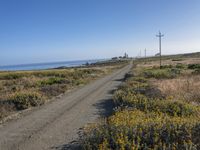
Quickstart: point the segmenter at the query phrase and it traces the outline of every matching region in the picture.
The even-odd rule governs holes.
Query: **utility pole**
[[[160,57],[160,70],[161,68],[161,64],[162,66],[161,61],[161,38],[165,36],[162,34],[161,34],[160,30],[158,35],[155,36],[158,37],[159,37],[159,45]]]
[[[145,50],[145,65],[146,63],[146,48]]]

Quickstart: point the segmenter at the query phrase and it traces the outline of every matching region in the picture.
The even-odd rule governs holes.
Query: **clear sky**
[[[147,48],[147,54],[152,55],[158,52],[158,40],[155,36],[160,29],[165,35],[163,42],[163,54],[169,54],[191,52],[200,51],[200,0],[0,0],[0,65],[17,64],[28,63],[61,61],[86,59],[107,58],[122,55],[126,52],[131,56],[137,56],[140,50]]]

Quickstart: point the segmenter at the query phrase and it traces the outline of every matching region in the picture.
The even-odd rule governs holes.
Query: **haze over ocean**
[[[200,51],[200,32],[199,28],[200,24],[200,0],[109,0],[27,0],[0,0],[0,65],[26,64],[33,63],[50,62],[107,58],[122,55],[126,52],[131,56],[137,56],[140,50],[142,50],[142,56],[146,47],[148,55],[153,55],[158,52],[158,40],[155,35],[160,31],[166,35],[163,39],[163,54],[187,53]]]

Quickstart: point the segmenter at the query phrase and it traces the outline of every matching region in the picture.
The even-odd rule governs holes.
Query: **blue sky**
[[[167,54],[191,52],[200,51],[200,0],[0,0],[0,65],[60,61],[87,59],[106,58],[122,55],[126,52],[131,56],[137,56],[140,50],[147,48],[148,55],[152,55],[158,52],[158,40],[155,36],[160,29],[165,35],[163,42],[163,53]]]

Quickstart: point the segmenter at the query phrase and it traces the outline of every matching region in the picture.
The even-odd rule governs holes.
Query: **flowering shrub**
[[[200,122],[200,118],[196,117],[171,117],[166,115],[153,112],[151,113],[147,113],[137,110],[129,111],[125,110],[123,111],[117,112],[112,116],[108,120],[108,122],[90,131],[91,136],[84,140],[88,142],[84,146],[85,149],[101,149],[102,147],[105,149],[135,149],[133,150],[140,149],[170,149],[168,150],[175,149],[196,149],[200,148],[200,141],[199,137],[200,131],[199,132]]]
[[[187,149],[195,150],[200,149],[200,106],[192,104],[183,101],[157,97],[151,98],[146,95],[147,92],[151,86],[149,85],[148,80],[149,77],[156,78],[169,78],[176,77],[173,75],[177,75],[180,73],[169,69],[165,69],[159,70],[154,68],[154,71],[151,70],[149,75],[145,73],[145,69],[143,73],[144,77],[134,76],[129,75],[129,78],[127,78],[125,83],[114,93],[113,99],[115,104],[117,108],[114,114],[108,118],[104,123],[92,128],[88,131],[84,137],[83,147],[84,149],[117,150],[189,150]],[[171,77],[172,71],[173,73]]]

